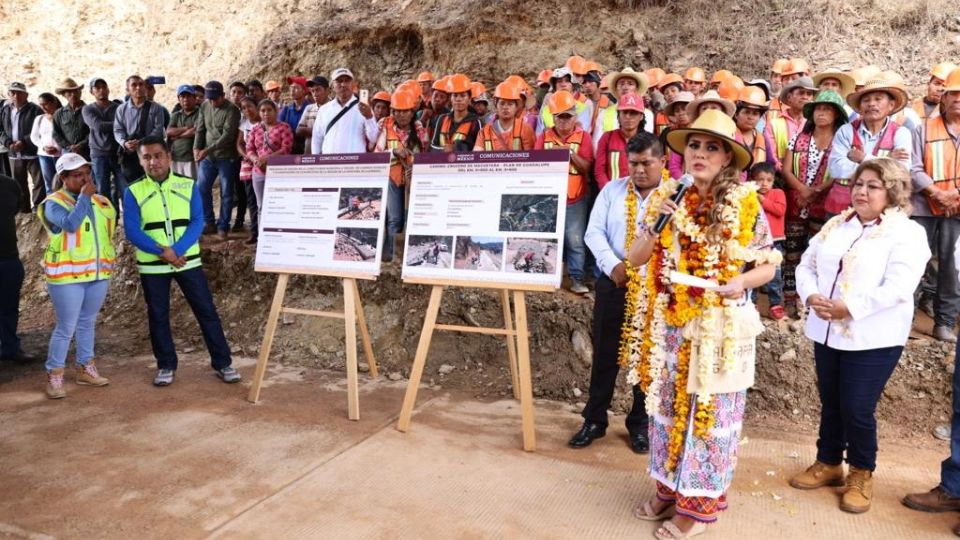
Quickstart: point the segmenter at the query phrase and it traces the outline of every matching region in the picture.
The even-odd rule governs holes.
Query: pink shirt
[[[246,142],[246,151],[253,160],[266,155],[283,155],[290,154],[293,142],[293,131],[286,122],[278,122],[267,130],[263,123],[256,124],[251,130]],[[254,165],[254,172],[263,175],[265,171]]]

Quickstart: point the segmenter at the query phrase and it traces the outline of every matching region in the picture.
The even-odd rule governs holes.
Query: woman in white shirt
[[[797,489],[812,489],[824,486],[845,486],[840,509],[858,514],[869,510],[872,493],[872,473],[876,465],[877,443],[875,409],[886,383],[897,365],[910,331],[914,312],[913,295],[931,255],[923,228],[909,219],[910,178],[906,169],[894,159],[880,158],[862,162],[853,174],[852,207],[828,221],[811,241],[796,271],[798,295],[810,309],[806,325],[806,336],[813,340],[819,393],[822,407],[816,462],[805,471],[793,477],[789,483]],[[850,472],[844,477],[842,465],[845,456]]]
[[[52,184],[56,172],[55,167],[56,160],[61,154],[61,150],[53,136],[53,116],[61,106],[60,100],[50,93],[43,93],[38,97],[39,104],[45,114],[36,116],[30,136],[31,142],[36,146],[47,195],[56,190]]]

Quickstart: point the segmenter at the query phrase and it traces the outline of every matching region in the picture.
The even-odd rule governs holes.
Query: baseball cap
[[[55,166],[56,176],[57,180],[62,173],[75,170],[85,165],[92,165],[82,156],[75,153],[63,153],[57,160]]]
[[[104,82],[106,85],[106,80],[102,78],[98,77],[94,77],[89,80],[88,85],[91,90],[95,87],[98,82]]]
[[[11,82],[8,87],[8,91],[27,92],[27,90],[24,84],[20,82]]]
[[[277,81],[273,80],[268,80],[270,81],[267,81],[264,87],[264,91],[269,91],[279,89],[281,88],[281,86]]]
[[[617,111],[629,110],[642,113],[644,110],[642,98],[635,93],[631,92],[621,96],[621,97],[617,105]]]
[[[307,84],[306,78],[301,76],[293,76],[291,77],[287,77],[286,80],[287,84],[295,84],[299,85],[303,88],[306,88]]]
[[[309,89],[309,87],[317,86],[321,86],[325,88],[329,88],[329,82],[327,78],[320,75],[316,75],[311,80],[307,81],[306,85]]]
[[[160,76],[152,75],[145,78],[144,80],[147,84],[154,85],[162,85],[166,84],[165,76],[159,75]]]
[[[584,82],[594,82],[599,85],[602,80],[601,75],[596,71],[589,71],[583,78]]]
[[[181,94],[187,93],[195,95],[195,90],[193,85],[187,84],[183,84],[178,86],[177,90],[177,94],[178,98]]]
[[[222,84],[218,81],[209,81],[204,88],[204,93],[205,97],[209,99],[213,99],[218,98],[224,96],[224,89]]]
[[[330,81],[336,81],[339,77],[343,76],[347,76],[354,80],[355,78],[353,74],[348,68],[338,68],[333,70],[331,74]]]

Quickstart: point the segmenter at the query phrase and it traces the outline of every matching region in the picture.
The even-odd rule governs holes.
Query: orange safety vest
[[[596,124],[597,118],[601,111],[605,109],[611,105],[609,98],[605,95],[602,94],[600,98],[594,105],[590,125],[587,129],[591,130],[591,134]]]
[[[577,153],[581,144],[582,144],[584,131],[581,129],[577,129],[564,140],[553,127],[544,133],[544,149],[549,149],[561,147],[570,149],[571,153]],[[578,169],[571,160],[568,172],[568,187],[567,196],[568,204],[582,197],[588,186],[587,178],[586,174]]]
[[[399,137],[396,128],[394,117],[389,117],[384,120],[385,140],[385,146],[390,152],[391,160],[390,158],[389,179],[397,186],[402,186],[404,183],[404,165],[396,155],[392,151],[403,146],[404,146]],[[404,161],[408,167],[412,165],[414,159],[412,153]]]
[[[452,112],[444,116],[440,126],[439,141],[440,145],[448,152],[452,151],[454,142],[466,140],[470,136],[470,131],[473,125],[473,121],[469,122],[462,122],[451,136],[449,132],[452,124]]]
[[[932,178],[936,189],[951,190],[960,188],[960,157],[957,146],[948,132],[942,117],[938,116],[930,118],[925,121],[925,137],[923,157],[925,172]],[[944,215],[943,211],[928,195],[928,201],[933,215]]]
[[[935,106],[929,115],[929,117],[926,111],[926,105],[924,99],[922,97],[915,100],[911,106],[911,107],[918,115],[921,119],[925,121],[929,118],[933,118],[940,115],[940,108]]]
[[[509,140],[502,137],[508,133],[497,133],[494,128],[494,124],[499,121],[495,119],[487,125],[481,130],[480,137],[484,151],[524,150],[522,142],[523,120],[515,117],[512,131],[512,136]]]
[[[662,111],[657,113],[655,117],[654,128],[654,135],[660,136],[663,131],[669,127],[669,120],[665,112]]]
[[[766,141],[763,133],[755,129],[754,130],[754,141],[752,153],[753,157],[753,164],[764,162],[767,160],[767,156]]]

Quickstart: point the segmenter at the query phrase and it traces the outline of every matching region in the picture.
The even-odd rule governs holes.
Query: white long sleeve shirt
[[[611,181],[600,191],[592,209],[584,238],[585,243],[593,254],[600,270],[609,277],[614,267],[625,259],[624,244],[627,227],[635,228],[643,220],[649,200],[649,195],[645,198],[638,197],[636,223],[626,224],[626,198],[628,189],[635,189],[629,176]],[[645,266],[640,266],[641,275],[645,272]]]
[[[824,321],[811,309],[806,323],[806,336],[816,342],[840,350],[858,351],[905,345],[911,328],[914,312],[913,295],[931,255],[924,229],[918,224],[906,218],[897,218],[885,228],[881,236],[874,238],[871,233],[879,226],[877,221],[863,225],[855,214],[828,234],[825,239],[818,235],[812,239],[796,270],[796,287],[801,300],[805,302],[811,295],[818,294],[831,299],[842,299],[851,314],[846,323],[849,331],[846,336],[835,322]],[[854,245],[858,248],[852,268],[842,268],[842,259]],[[850,288],[841,296],[841,285],[844,281]]]
[[[367,152],[367,141],[375,142],[379,134],[379,128],[374,118],[364,118],[356,104],[338,120],[328,133],[325,128],[340,112],[343,108],[350,105],[357,98],[352,98],[346,105],[342,105],[335,99],[321,106],[314,122],[311,140],[311,154],[322,154],[362,153]]]

